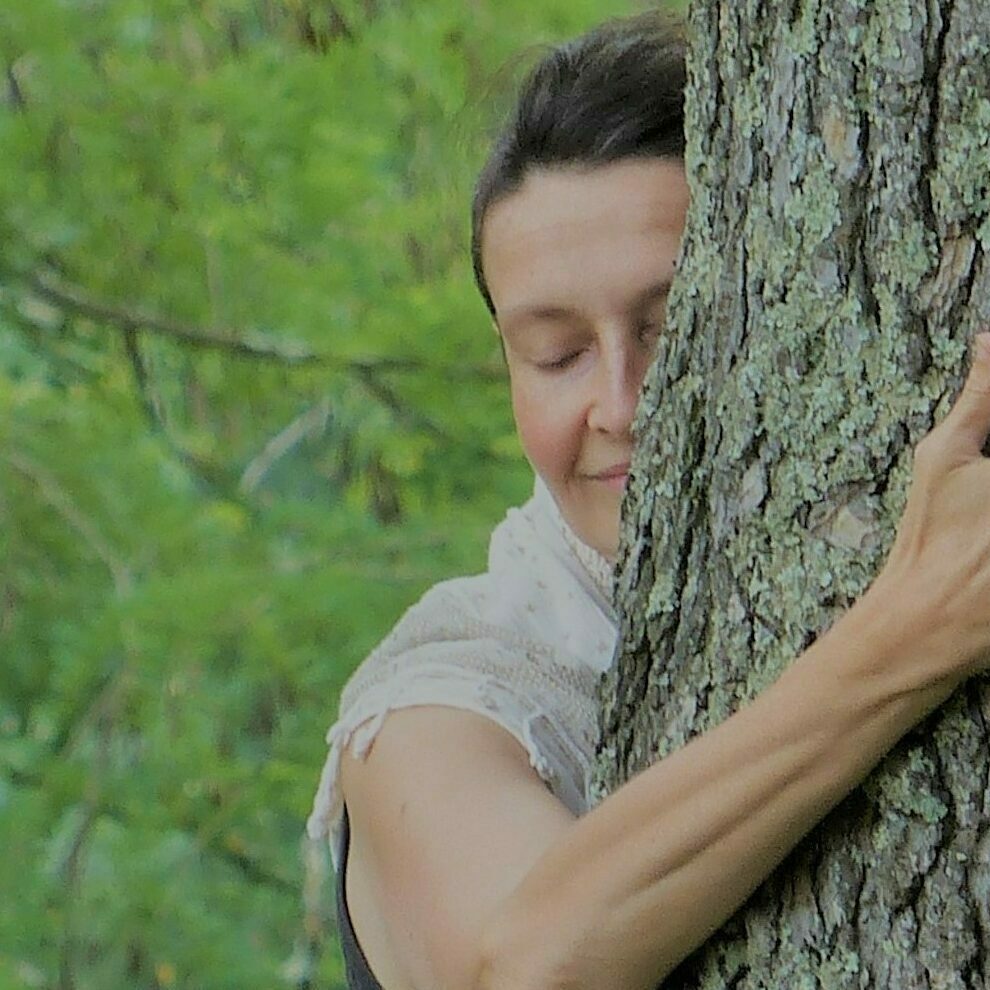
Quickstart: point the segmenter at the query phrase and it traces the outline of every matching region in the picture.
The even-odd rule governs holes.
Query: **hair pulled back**
[[[522,85],[516,105],[496,140],[476,184],[471,213],[471,254],[476,283],[492,316],[496,313],[483,271],[481,245],[485,214],[494,203],[518,189],[531,171],[543,168],[594,167],[636,157],[684,158],[683,93],[686,81],[684,32],[680,20],[657,11],[607,22],[575,40],[551,49],[530,71]]]

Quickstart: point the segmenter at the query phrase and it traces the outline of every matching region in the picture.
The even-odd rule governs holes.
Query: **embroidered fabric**
[[[484,574],[441,582],[409,609],[391,633],[356,670],[342,692],[339,717],[327,733],[329,751],[307,827],[312,838],[331,836],[331,850],[337,867],[343,805],[337,781],[342,753],[348,748],[356,758],[366,758],[388,713],[401,708],[428,704],[463,708],[491,719],[512,734],[528,752],[533,767],[557,797],[577,815],[589,807],[588,779],[597,736],[597,684],[613,657],[617,632],[611,600],[612,570],[609,561],[577,539],[562,518],[549,492],[538,479],[533,497],[521,508],[511,510],[491,535],[488,570]]]

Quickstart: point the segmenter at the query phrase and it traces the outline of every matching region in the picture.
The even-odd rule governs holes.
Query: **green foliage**
[[[530,484],[513,436],[497,343],[472,287],[465,246],[469,183],[509,57],[527,45],[571,34],[629,4],[596,0],[481,0],[467,5],[428,0],[293,0],[13,0],[0,6],[0,53],[6,78],[0,100],[0,822],[0,988],[339,987],[343,982],[326,895],[303,901],[305,863],[321,865],[300,837],[324,753],[322,737],[346,675],[417,594],[439,577],[482,567],[488,528]]]

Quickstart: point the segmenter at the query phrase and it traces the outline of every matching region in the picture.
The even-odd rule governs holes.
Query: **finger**
[[[946,420],[947,424],[960,442],[964,445],[967,453],[976,454],[980,453],[990,432],[990,333],[982,332],[974,337],[971,348],[972,358],[970,370],[962,390]]]

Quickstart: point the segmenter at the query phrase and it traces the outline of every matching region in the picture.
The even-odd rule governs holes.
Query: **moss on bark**
[[[913,446],[948,406],[961,380],[969,338],[990,321],[990,16],[984,0],[852,0],[767,3],[696,0],[691,8],[692,44],[687,106],[692,206],[667,333],[645,393],[638,421],[640,441],[627,500],[619,591],[624,620],[620,660],[605,687],[604,730],[595,786],[604,794],[646,765],[718,722],[767,684],[867,587],[883,561],[905,498]],[[974,683],[896,749],[874,776],[802,845],[729,926],[663,985],[667,988],[984,988],[990,976],[990,773],[987,690]]]

